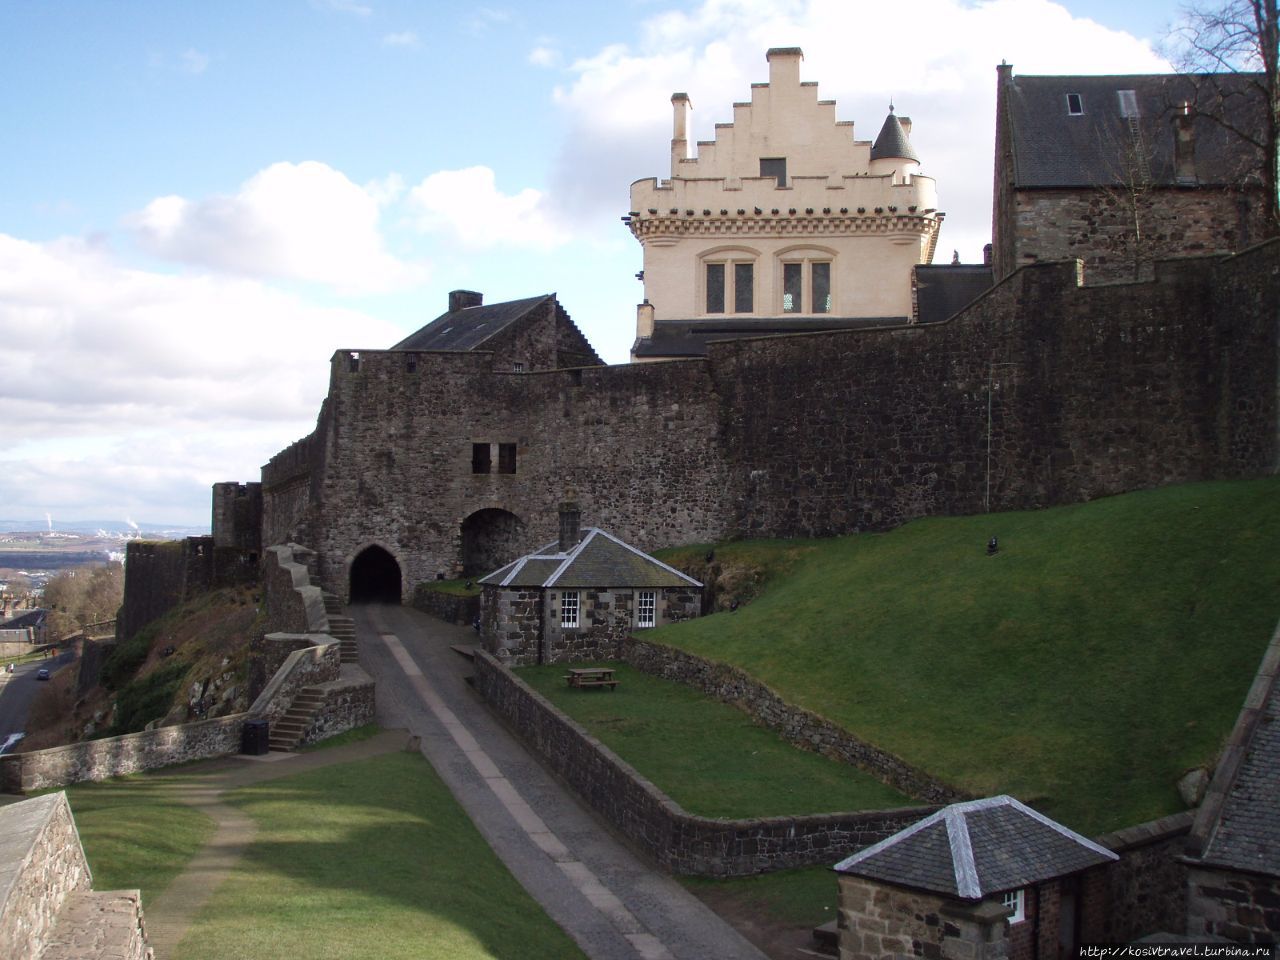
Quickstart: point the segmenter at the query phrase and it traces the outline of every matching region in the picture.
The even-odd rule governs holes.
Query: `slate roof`
[[[1113,853],[1006,795],[951,805],[835,865],[836,871],[974,901],[1074,873],[1119,858]]]
[[[462,351],[476,349],[494,335],[532,312],[554,298],[554,293],[536,297],[487,305],[474,306],[447,312],[393,346],[391,350],[419,350]]]
[[[1199,184],[1237,184],[1261,162],[1258,152],[1211,118],[1214,113],[1228,115],[1234,123],[1250,125],[1261,123],[1263,101],[1252,93],[1253,74],[1189,75],[1156,75],[1064,76],[1015,76],[1004,90],[1006,120],[1012,135],[1014,187],[1032,188],[1053,187],[1092,187],[1126,182],[1127,159],[1135,157],[1130,122],[1122,114],[1118,90],[1134,91],[1143,153],[1147,159],[1152,185],[1174,185],[1176,181],[1173,117],[1184,101],[1194,104],[1195,167]],[[1067,94],[1079,94],[1083,113],[1069,115]]]
[[[1280,877],[1280,631],[1278,627],[1252,685],[1193,828],[1193,836],[1201,842],[1200,860],[1207,864]]]
[[[38,608],[23,613],[8,620],[0,623],[0,629],[23,629],[29,627],[40,627],[46,622],[48,610]]]
[[[650,338],[638,338],[631,349],[636,358],[702,357],[707,355],[707,345],[713,341],[859,328],[907,325],[908,317],[853,318],[815,315],[811,316],[766,317],[728,316],[709,318],[660,320],[655,322],[653,334]]]
[[[886,158],[899,158],[919,162],[919,158],[911,145],[908,137],[899,120],[893,112],[891,107],[891,111],[887,117],[873,145],[870,156],[871,160]]]
[[[584,528],[582,540],[567,552],[560,552],[558,541],[550,543],[480,579],[479,583],[509,587],[557,587],[569,589],[599,587],[668,587],[687,586],[702,587],[701,583],[598,528]]]
[[[992,270],[989,266],[970,264],[919,265],[915,268],[917,319],[919,323],[930,323],[943,321],[953,316],[988,290],[993,284]]]

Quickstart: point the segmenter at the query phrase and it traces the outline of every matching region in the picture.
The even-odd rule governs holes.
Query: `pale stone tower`
[[[645,301],[639,308],[633,360],[658,359],[700,353],[713,332],[743,335],[832,328],[871,318],[904,322],[911,314],[911,269],[917,264],[931,262],[943,214],[938,212],[934,179],[918,175],[919,160],[909,140],[911,120],[889,114],[875,143],[855,140],[852,122],[835,120],[835,101],[819,101],[816,83],[799,81],[800,48],[769,49],[769,83],[752,84],[751,102],[734,103],[734,122],[717,124],[715,141],[698,141],[696,157],[689,148],[690,99],[684,92],[673,95],[674,120],[670,180],[644,179],[632,184],[628,226],[642,245]]]

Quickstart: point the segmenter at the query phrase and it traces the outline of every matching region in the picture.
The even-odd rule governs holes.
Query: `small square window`
[[[577,628],[579,624],[579,595],[577,591],[563,593],[561,601],[561,628]]]
[[[1083,114],[1083,107],[1082,96],[1077,93],[1067,93],[1067,104],[1068,114],[1074,116]]]
[[[491,472],[491,445],[487,443],[472,443],[472,474],[487,474]]]
[[[637,612],[636,623],[637,627],[655,627],[656,613],[656,591],[648,590],[638,591],[637,600]]]
[[[1025,903],[1024,890],[1019,890],[1007,892],[1002,897],[1002,903],[1006,908],[1010,908],[1015,912],[1008,918],[1010,924],[1022,923],[1025,919]]]
[[[760,158],[760,177],[774,177],[777,181],[777,188],[786,187],[786,158]]]
[[[518,373],[523,373],[525,369],[524,363],[519,361],[513,362],[513,372]]]

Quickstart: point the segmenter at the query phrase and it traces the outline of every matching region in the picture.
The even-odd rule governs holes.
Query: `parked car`
[[[50,671],[46,668],[40,668],[37,672],[36,679],[42,681],[46,681],[50,679]]]

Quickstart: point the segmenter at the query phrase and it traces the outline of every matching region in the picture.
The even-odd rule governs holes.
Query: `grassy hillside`
[[[1174,783],[1190,767],[1211,763],[1230,729],[1280,612],[1280,477],[1261,480],[1177,486],[1044,511],[916,521],[886,535],[861,535],[822,542],[770,582],[757,600],[737,610],[657,630],[653,639],[739,665],[786,696],[975,795],[1010,792],[1086,834],[1109,830],[1182,809]],[[988,558],[986,540],[998,535],[1001,552]]]

